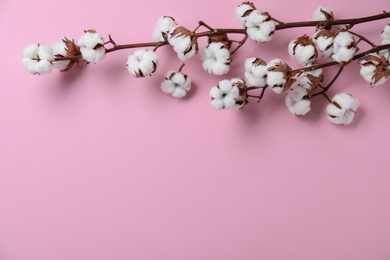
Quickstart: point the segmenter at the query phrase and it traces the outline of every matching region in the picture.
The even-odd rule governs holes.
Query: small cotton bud
[[[351,95],[347,93],[339,93],[333,97],[332,101],[333,102],[327,105],[326,110],[328,117],[329,121],[336,124],[342,124],[346,125],[351,123],[353,120],[356,112],[359,106],[359,100]]]
[[[306,88],[302,87],[298,87],[293,90],[287,93],[285,101],[285,103],[291,113],[297,116],[300,116],[305,115],[310,111],[311,107],[311,102],[309,98],[308,90]]]
[[[157,66],[158,62],[158,57],[156,53],[154,51],[145,49],[147,50],[138,50],[128,56],[127,66],[129,73],[135,77],[142,77],[149,76],[156,71]]]
[[[313,63],[316,59],[318,55],[317,50],[315,47],[314,43],[310,37],[306,35],[303,36],[298,38],[298,39],[291,41],[289,45],[288,46],[288,51],[291,57],[295,59],[300,64],[304,66]]]
[[[171,70],[166,74],[165,79],[161,84],[161,88],[163,92],[177,98],[183,98],[191,88],[191,79],[185,74]]]

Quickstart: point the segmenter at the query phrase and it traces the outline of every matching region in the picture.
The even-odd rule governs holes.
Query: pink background
[[[1,0],[0,5],[0,29],[2,51],[0,93],[0,260],[115,260],[252,259],[327,260],[331,259],[376,260],[390,260],[390,119],[390,82],[372,89],[358,76],[358,66],[352,63],[329,94],[348,91],[360,99],[361,106],[352,125],[343,127],[331,124],[325,116],[326,101],[322,98],[315,99],[311,113],[303,118],[293,117],[285,107],[284,96],[268,92],[260,104],[252,103],[241,112],[215,111],[209,104],[209,89],[221,79],[243,75],[243,60],[254,55],[267,60],[277,57],[284,59],[295,68],[299,67],[288,56],[286,47],[289,41],[305,33],[312,35],[313,27],[278,32],[271,44],[256,44],[249,42],[238,52],[228,76],[211,76],[202,70],[198,56],[190,60],[184,70],[194,81],[194,91],[182,101],[160,92],[159,85],[167,70],[179,68],[180,63],[169,48],[158,49],[160,64],[154,77],[135,79],[126,71],[127,50],[110,54],[101,63],[65,73],[56,71],[44,76],[32,76],[21,67],[21,53],[24,47],[35,42],[53,45],[64,35],[80,37],[85,29],[94,28],[106,37],[110,33],[118,43],[149,42],[157,18],[163,15],[172,15],[182,25],[193,29],[201,19],[213,26],[239,28],[239,23],[235,16],[235,6],[241,2],[228,0],[166,1],[145,0],[141,1],[118,0],[104,1]],[[256,1],[257,8],[285,21],[310,20],[314,9],[321,4],[332,8],[338,18],[356,17],[376,14],[390,9],[389,0],[361,1],[349,1],[289,0]],[[355,27],[355,31],[364,33],[376,41],[387,20]],[[328,81],[333,77],[334,69],[325,71]]]

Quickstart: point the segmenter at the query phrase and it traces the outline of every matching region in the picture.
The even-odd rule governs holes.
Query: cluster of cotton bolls
[[[51,72],[55,67],[61,71],[65,71],[71,68],[77,61],[79,56],[88,63],[92,62],[95,63],[101,61],[106,56],[106,50],[104,46],[104,41],[101,35],[94,30],[88,30],[81,36],[77,42],[70,37],[63,37],[53,48],[49,46],[41,44],[32,44],[25,48],[23,52],[23,65],[26,70],[33,74],[37,74],[42,75]],[[54,60],[57,58],[72,58],[74,59]]]
[[[346,30],[342,30],[337,32],[330,26],[317,26],[314,34],[312,38],[306,35],[303,36],[291,41],[288,47],[288,51],[291,57],[297,60],[301,65],[306,66],[311,65],[317,58],[319,50],[325,59],[329,57],[333,60],[339,63],[346,63],[351,60],[358,49],[356,40],[351,33]],[[330,21],[334,20],[333,12],[328,8],[320,6],[315,11],[313,15],[313,21]]]
[[[259,11],[254,5],[253,3],[249,2],[245,2],[241,4],[236,8],[236,15],[240,21],[242,27],[246,29],[247,34],[249,38],[257,42],[267,42],[271,40],[276,28],[275,22],[268,13]]]

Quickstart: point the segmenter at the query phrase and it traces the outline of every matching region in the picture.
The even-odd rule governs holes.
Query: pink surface
[[[159,84],[168,69],[177,69],[181,64],[166,47],[159,50],[160,63],[157,73],[152,77],[137,79],[130,76],[124,65],[130,51],[115,52],[98,64],[64,74],[57,71],[41,77],[28,74],[21,66],[21,50],[33,41],[53,45],[64,35],[80,37],[84,29],[94,28],[105,36],[111,34],[118,43],[150,41],[155,22],[162,15],[172,15],[182,25],[194,28],[200,19],[213,26],[239,28],[239,23],[234,14],[238,2],[229,0],[200,1],[80,1],[72,0],[57,2],[50,0],[27,1],[3,0],[0,4],[0,29],[2,51],[0,101],[0,260],[38,260],[203,259],[251,259],[328,260],[333,259],[390,260],[390,119],[390,82],[372,90],[358,75],[356,63],[348,67],[331,94],[341,91],[353,93],[362,103],[353,125],[344,127],[331,124],[325,117],[325,100],[318,99],[307,118],[293,117],[284,105],[284,97],[268,92],[261,104],[252,103],[241,112],[215,111],[209,104],[208,90],[220,80],[243,75],[243,59],[252,56],[259,56],[267,60],[278,57],[294,64],[288,56],[286,47],[289,41],[305,33],[312,34],[311,28],[278,32],[271,44],[248,44],[237,53],[230,75],[220,77],[210,76],[201,69],[198,56],[190,60],[184,70],[193,80],[195,89],[188,99],[178,100],[160,92]],[[258,8],[284,21],[310,20],[314,9],[321,4],[332,8],[338,18],[356,17],[376,14],[390,9],[389,0],[355,1],[352,9],[350,1],[288,0],[255,1]],[[355,28],[376,39],[387,20]],[[326,72],[329,78],[334,73],[332,69]]]

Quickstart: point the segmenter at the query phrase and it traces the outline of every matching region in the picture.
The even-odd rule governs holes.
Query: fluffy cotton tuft
[[[285,103],[291,113],[297,116],[300,116],[305,115],[310,111],[311,107],[311,102],[308,95],[308,91],[306,88],[302,87],[297,87],[286,95]]]
[[[322,82],[324,78],[322,73],[322,69],[321,68],[315,70],[303,72],[298,78],[297,80],[298,86],[302,87],[308,90],[312,90],[316,88],[318,85],[318,84]]]
[[[333,15],[333,11],[326,7],[320,6],[314,11],[313,16],[313,21],[322,21],[333,20],[334,16]]]
[[[316,45],[318,49],[322,54],[325,58],[330,57],[333,53],[334,36],[335,36],[333,31],[331,30],[321,29],[316,31],[313,37],[313,41]]]
[[[23,58],[22,63],[24,68],[29,72],[33,74],[37,74],[42,75],[46,74],[52,71],[54,64],[53,66],[54,57],[52,48],[48,46],[40,44],[32,44],[28,46],[23,50]]]
[[[267,66],[266,62],[259,58],[249,58],[245,60],[245,76],[248,86],[257,87],[265,87],[267,84],[267,72],[268,74]]]
[[[318,55],[317,50],[315,47],[314,43],[311,39],[311,38],[305,35],[295,40],[291,41],[288,46],[288,52],[293,59],[294,59],[300,64],[304,66],[311,64],[315,61]]]
[[[341,31],[335,36],[334,41],[332,59],[340,63],[344,62],[348,62],[351,60],[358,49],[357,44],[352,34],[346,31]]]
[[[245,24],[246,30],[249,37],[251,39],[257,42],[267,42],[271,40],[273,35],[275,31],[275,23],[267,13],[262,13],[258,10],[256,9],[251,12],[247,17]]]
[[[157,55],[154,51],[146,49],[144,50],[138,50],[128,56],[127,67],[131,75],[138,78],[138,77],[142,77],[149,76],[156,71],[157,66],[158,62],[158,57]]]
[[[168,36],[168,43],[172,46],[174,50],[177,54],[179,59],[183,61],[184,61],[190,58],[198,52],[198,45],[196,41],[193,37],[193,36],[192,32],[185,28],[181,26],[177,26],[173,28],[172,28]]]
[[[359,63],[361,67],[360,71],[360,75],[372,86],[380,85],[386,82],[390,75],[390,67],[388,58],[390,53],[386,52],[380,52],[380,54],[374,53],[368,55],[360,60],[359,59]]]
[[[217,86],[212,87],[210,91],[210,95],[212,99],[210,103],[216,110],[238,109],[245,105],[245,97],[240,94],[240,89],[245,88],[245,83],[242,79],[238,78],[234,78],[230,80],[223,80],[219,82]]]
[[[89,63],[91,62],[96,63],[104,59],[106,54],[106,50],[104,46],[104,40],[101,35],[94,30],[89,30],[85,32],[83,36],[82,35],[76,44],[80,47],[80,51],[84,60]]]
[[[385,26],[381,34],[382,41],[381,43],[382,45],[389,44],[390,44],[390,24],[389,24]]]
[[[204,70],[211,74],[218,75],[222,75],[228,73],[229,69],[230,69],[231,55],[229,51],[223,43],[219,42],[212,42],[203,50],[201,59],[202,63],[202,66]]]
[[[282,93],[284,91],[288,90],[293,82],[290,75],[291,69],[286,63],[279,59],[274,59],[267,63],[267,85],[270,86],[273,91],[278,94]]]
[[[174,18],[169,16],[163,16],[159,18],[156,24],[153,34],[153,40],[157,42],[163,42],[167,41],[168,35],[171,30],[177,26],[177,24]]]
[[[245,28],[246,26],[246,21],[249,14],[254,10],[256,10],[255,6],[250,2],[245,2],[237,6],[236,11],[236,15],[237,17],[240,21],[241,26]]]
[[[191,79],[185,74],[171,70],[166,74],[165,79],[161,84],[161,88],[163,92],[177,98],[183,98],[191,88]]]
[[[332,98],[332,103],[328,104],[326,108],[326,111],[328,115],[328,119],[333,123],[338,124],[342,124],[346,125],[351,123],[353,120],[356,112],[359,106],[359,100],[351,95],[347,93],[340,93],[336,95]]]

